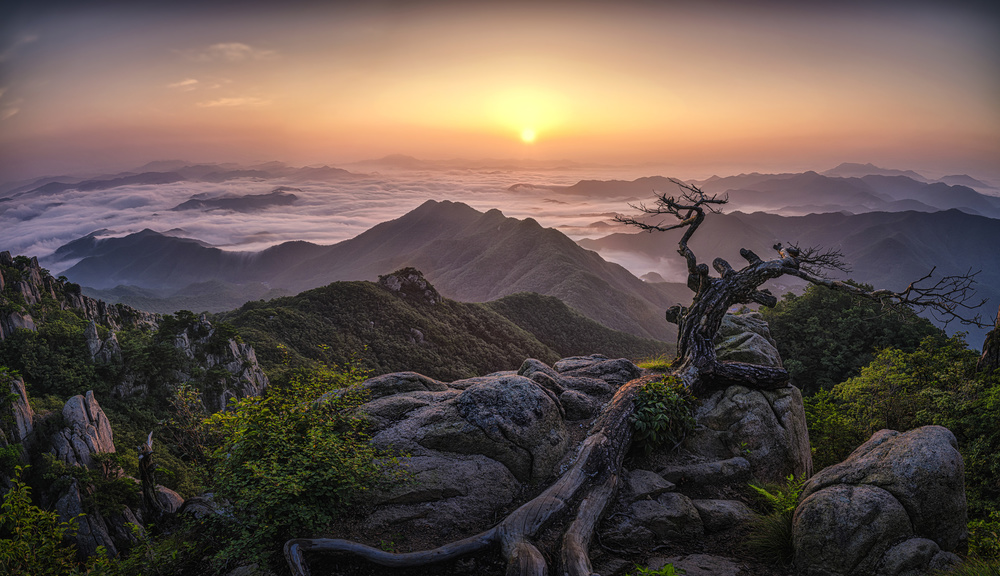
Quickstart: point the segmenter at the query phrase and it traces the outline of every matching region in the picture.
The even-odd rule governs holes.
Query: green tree
[[[814,393],[821,389],[828,389],[859,373],[861,368],[873,360],[878,349],[895,348],[907,352],[913,351],[925,337],[944,334],[927,320],[918,316],[909,308],[886,309],[879,302],[858,298],[844,292],[830,289],[820,285],[810,285],[802,295],[787,293],[774,308],[762,308],[762,312],[793,382],[807,393]],[[872,291],[872,286],[847,281],[847,283],[866,291]]]

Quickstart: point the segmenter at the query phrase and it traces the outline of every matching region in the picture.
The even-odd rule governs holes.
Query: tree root
[[[659,377],[645,377],[629,382],[621,387],[594,424],[579,448],[575,461],[559,479],[543,492],[511,513],[496,526],[482,533],[429,550],[405,553],[391,553],[348,540],[315,538],[301,538],[287,541],[284,547],[285,558],[293,576],[305,576],[310,573],[304,554],[308,552],[345,553],[357,555],[379,565],[396,568],[421,566],[452,559],[497,545],[506,559],[508,576],[548,576],[548,567],[543,555],[531,541],[542,529],[565,514],[571,506],[576,505],[576,515],[564,532],[560,560],[562,567],[560,574],[571,576],[591,576],[593,572],[587,551],[595,528],[613,498],[619,483],[618,477],[625,454],[632,442],[631,416],[636,392],[649,381]]]

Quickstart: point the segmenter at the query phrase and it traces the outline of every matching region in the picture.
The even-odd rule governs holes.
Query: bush
[[[364,422],[356,413],[364,396],[355,386],[365,375],[354,367],[343,372],[323,368],[294,374],[286,385],[270,387],[265,396],[246,398],[233,403],[228,411],[215,414],[206,420],[207,428],[223,440],[211,455],[216,495],[231,501],[232,520],[214,527],[226,534],[218,540],[226,542],[214,557],[217,568],[230,561],[263,563],[276,559],[285,540],[292,537],[314,536],[327,528],[358,495],[384,482],[396,481],[402,476],[395,459],[372,448],[363,430]]]
[[[696,425],[693,415],[694,398],[676,377],[668,376],[660,380],[647,383],[637,394],[635,400],[635,407],[632,418],[634,429],[634,442],[642,445],[647,454],[661,445],[670,444],[675,449]]]
[[[32,503],[29,488],[21,479],[23,468],[17,466],[12,488],[4,495],[0,517],[0,573],[7,575],[40,576],[55,576],[84,574],[96,564],[106,564],[106,559],[102,554],[91,560],[88,567],[80,567],[76,560],[77,552],[74,546],[65,543],[65,539],[74,535],[77,529],[75,519],[68,522],[60,522],[56,513],[43,510]]]

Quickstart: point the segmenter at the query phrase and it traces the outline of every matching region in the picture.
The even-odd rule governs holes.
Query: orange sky
[[[154,159],[181,158],[197,161],[281,160],[295,164],[340,163],[398,153],[422,157],[569,159],[585,162],[715,165],[764,170],[826,169],[843,161],[870,162],[893,167],[1000,177],[1000,20],[992,13],[954,3],[767,3],[750,9],[737,2],[591,3],[370,3],[359,9],[303,3],[283,8],[249,3],[185,4],[102,3],[80,9],[73,3],[47,5],[34,2],[4,15],[0,41],[0,181],[63,171],[125,169]],[[534,142],[523,142],[524,130],[534,131]]]

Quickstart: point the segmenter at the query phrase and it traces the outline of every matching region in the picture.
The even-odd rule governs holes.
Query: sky
[[[515,2],[73,2],[9,2],[0,15],[0,182],[54,174],[98,174],[133,168],[151,160],[182,159],[203,162],[285,161],[294,165],[339,164],[400,153],[426,159],[497,158],[611,164],[688,166],[691,170],[778,171],[823,170],[846,161],[943,174],[965,173],[988,178],[1000,176],[1000,18],[989,3],[935,2]]]

